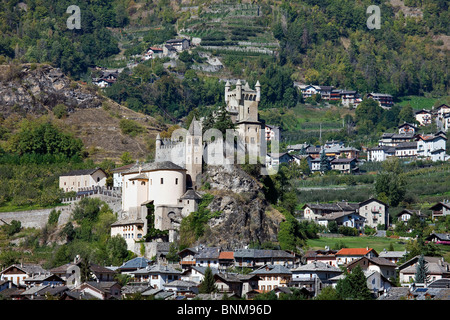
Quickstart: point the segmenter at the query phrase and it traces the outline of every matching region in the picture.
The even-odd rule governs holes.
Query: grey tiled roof
[[[292,271],[289,269],[281,265],[267,265],[265,266],[260,268],[250,273],[251,274],[263,275],[280,274],[292,274]]]
[[[196,259],[218,259],[220,254],[220,248],[218,247],[206,247],[201,249],[200,249],[196,255],[195,256]]]
[[[307,271],[316,272],[320,271],[333,272],[342,273],[341,269],[319,261],[315,261],[304,265],[302,265],[290,271],[294,273],[297,271],[303,272]]]
[[[253,249],[239,249],[234,251],[234,257],[239,259],[246,258],[294,258],[293,254],[283,250],[275,250]]]

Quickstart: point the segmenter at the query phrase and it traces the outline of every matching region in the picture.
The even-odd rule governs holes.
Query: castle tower
[[[247,81],[244,86],[239,79],[234,90],[230,90],[229,86],[225,85],[226,107],[227,111],[229,112],[232,120],[236,125],[236,129],[245,146],[246,153],[250,155],[260,156],[261,141],[264,128],[258,117],[258,108],[261,96],[261,86],[258,80],[255,86],[255,90],[250,88]]]
[[[196,120],[195,115],[189,127],[188,132],[189,133],[186,138],[186,159],[187,181],[188,187],[193,187],[191,188],[196,189],[196,183],[198,175],[202,173],[203,142],[202,139],[202,129],[201,122]]]

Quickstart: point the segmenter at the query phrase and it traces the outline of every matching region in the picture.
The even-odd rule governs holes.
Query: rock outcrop
[[[279,225],[284,219],[284,216],[279,212],[271,207],[265,198],[262,190],[262,186],[258,181],[236,166],[208,166],[203,175],[204,184],[209,184],[210,188],[209,192],[214,195],[214,200],[208,205],[208,209],[212,212],[219,212],[220,216],[210,219],[208,223],[209,227],[204,236],[200,241],[210,246],[221,246],[227,248],[234,248],[243,247],[251,243],[263,243],[267,241],[276,242]]]
[[[97,108],[101,106],[103,98],[94,91],[91,91],[75,82],[72,81],[62,73],[60,69],[44,64],[24,64],[20,65],[0,65],[0,112],[6,117],[12,113],[33,114],[38,115],[45,114],[53,109],[57,104],[63,104],[67,107],[67,111],[72,112],[76,109],[93,108]]]

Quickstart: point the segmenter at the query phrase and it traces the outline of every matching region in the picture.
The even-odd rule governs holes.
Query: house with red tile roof
[[[366,257],[371,258],[378,257],[378,253],[372,248],[371,248],[365,247],[367,248],[343,248],[339,250],[336,254],[336,264],[339,266],[348,264],[354,260],[358,259],[362,257]]]

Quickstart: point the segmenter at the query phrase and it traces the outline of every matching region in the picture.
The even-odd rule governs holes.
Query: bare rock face
[[[276,242],[279,225],[284,219],[284,216],[276,210],[272,208],[266,200],[262,191],[262,187],[258,181],[236,166],[209,166],[203,175],[204,182],[209,184],[211,189],[208,191],[214,195],[214,200],[209,204],[208,209],[217,215],[208,221],[209,229],[201,240],[210,246],[221,246],[225,248],[232,248],[243,247],[252,242],[261,243],[268,241]],[[217,216],[219,212],[221,216]]]
[[[62,73],[60,69],[54,68],[49,65],[21,64],[23,65],[0,65],[0,112],[6,117],[13,113],[31,114],[40,115],[52,111],[53,107],[59,104],[63,104],[67,106],[67,111],[71,112],[76,108],[97,108],[101,106],[102,102],[102,98],[94,92],[87,90],[71,80]]]

